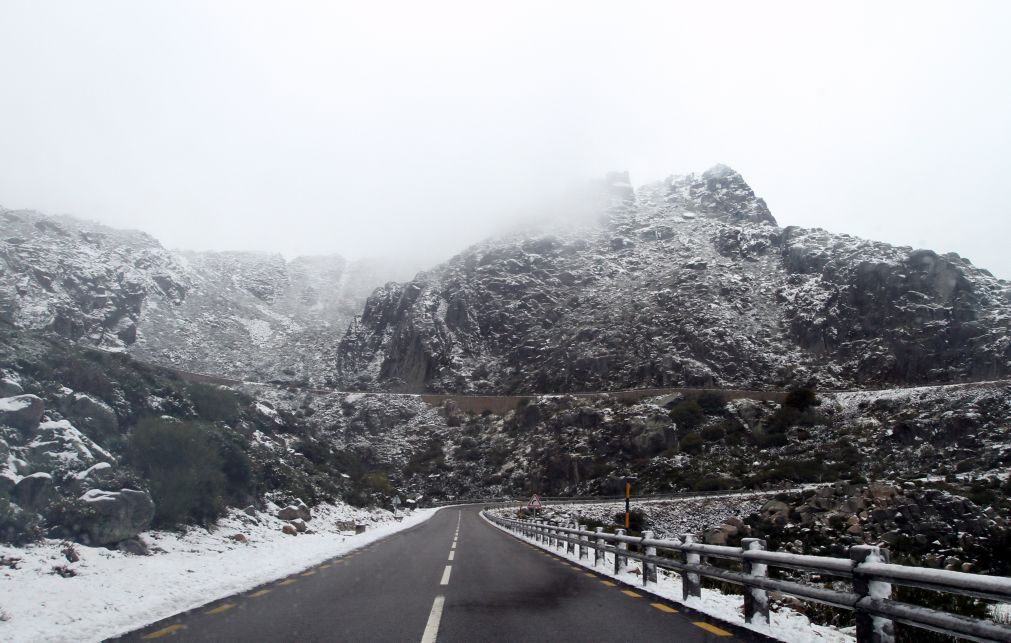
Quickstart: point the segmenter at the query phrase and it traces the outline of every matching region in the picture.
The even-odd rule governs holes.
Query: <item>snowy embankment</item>
[[[743,596],[727,595],[715,590],[703,587],[699,598],[691,597],[684,600],[680,574],[661,569],[657,569],[657,583],[644,588],[642,584],[641,562],[629,558],[627,571],[614,573],[614,555],[606,552],[604,562],[595,569],[593,562],[592,551],[587,559],[580,560],[577,553],[567,553],[564,548],[557,548],[514,533],[488,520],[488,523],[513,536],[544,549],[575,564],[582,565],[600,575],[609,577],[728,623],[760,633],[775,639],[792,643],[853,643],[854,636],[833,628],[812,624],[808,618],[794,611],[774,605],[770,611],[770,622],[768,626],[749,624],[745,622],[743,610]],[[499,512],[505,517],[506,512]]]
[[[95,641],[131,631],[147,624],[300,571],[429,519],[438,509],[417,509],[397,523],[390,512],[361,510],[340,504],[315,506],[309,532],[293,536],[281,532],[282,521],[265,512],[254,518],[234,510],[211,530],[192,528],[184,533],[151,531],[142,534],[154,553],[146,557],[100,548],[73,546],[80,559],[72,564],[64,553],[67,543],[51,539],[23,548],[0,546],[0,641]],[[366,524],[366,532],[356,535],[339,531],[342,523]]]

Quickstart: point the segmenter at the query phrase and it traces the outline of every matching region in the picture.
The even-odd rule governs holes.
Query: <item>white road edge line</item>
[[[452,565],[447,565],[444,570],[440,583],[440,585],[444,586],[448,585],[452,569]]]
[[[453,561],[455,556],[455,551],[451,550],[449,553],[448,561]]]
[[[445,600],[444,596],[438,594],[435,598],[423,635],[421,639],[421,643],[436,643],[443,607]]]

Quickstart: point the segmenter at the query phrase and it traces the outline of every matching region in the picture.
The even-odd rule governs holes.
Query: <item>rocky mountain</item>
[[[301,381],[323,384],[335,367],[334,347],[372,289],[390,279],[406,276],[401,267],[375,260],[350,262],[339,256],[301,257],[289,262],[279,255],[244,252],[173,252],[142,232],[118,230],[68,217],[50,217],[33,212],[0,210],[3,232],[0,241],[0,319],[24,329],[48,329],[68,338],[108,350],[125,350],[144,360],[193,371],[246,379]]]
[[[735,170],[719,165],[701,175],[675,176],[634,190],[624,174],[611,174],[599,188],[597,217],[480,243],[409,282],[382,286],[367,300],[360,320],[348,330],[337,351],[338,378],[344,386],[367,390],[476,392],[563,392],[648,387],[704,386],[762,388],[815,385],[822,389],[986,380],[1011,373],[1011,285],[959,256],[885,244],[820,230],[778,226],[766,205]]]

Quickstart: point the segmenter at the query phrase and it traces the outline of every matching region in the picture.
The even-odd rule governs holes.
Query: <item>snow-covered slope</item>
[[[22,328],[51,330],[72,339],[110,350],[126,350],[143,359],[188,370],[242,378],[296,380],[324,383],[334,366],[333,348],[369,293],[381,283],[408,275],[392,264],[373,260],[350,262],[338,256],[301,257],[287,263],[280,255],[238,252],[175,252],[166,250],[153,238],[141,232],[118,230],[68,217],[51,217],[28,211],[0,210],[3,232],[0,241],[0,318]]]
[[[345,336],[337,356],[341,382],[349,387],[468,392],[559,392],[690,385],[762,388],[816,383],[820,388],[917,383],[941,383],[1002,377],[1011,372],[1011,286],[956,255],[892,246],[825,231],[777,227],[766,205],[734,170],[719,165],[704,174],[674,177],[633,191],[625,175],[611,174],[603,187],[598,217],[483,242],[408,283],[384,285],[367,301],[361,320]]]

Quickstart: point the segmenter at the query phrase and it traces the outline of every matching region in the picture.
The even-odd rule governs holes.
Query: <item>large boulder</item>
[[[26,476],[17,482],[11,494],[15,502],[26,511],[40,512],[52,501],[58,496],[51,474],[39,472]]]
[[[42,399],[34,395],[18,395],[13,397],[0,398],[0,425],[6,425],[27,432],[36,428],[40,423],[44,410],[44,404]]]
[[[154,503],[148,494],[139,490],[123,489],[117,492],[93,489],[84,493],[79,500],[87,509],[81,525],[76,526],[84,542],[91,545],[107,545],[134,537],[149,526],[154,516]]]

